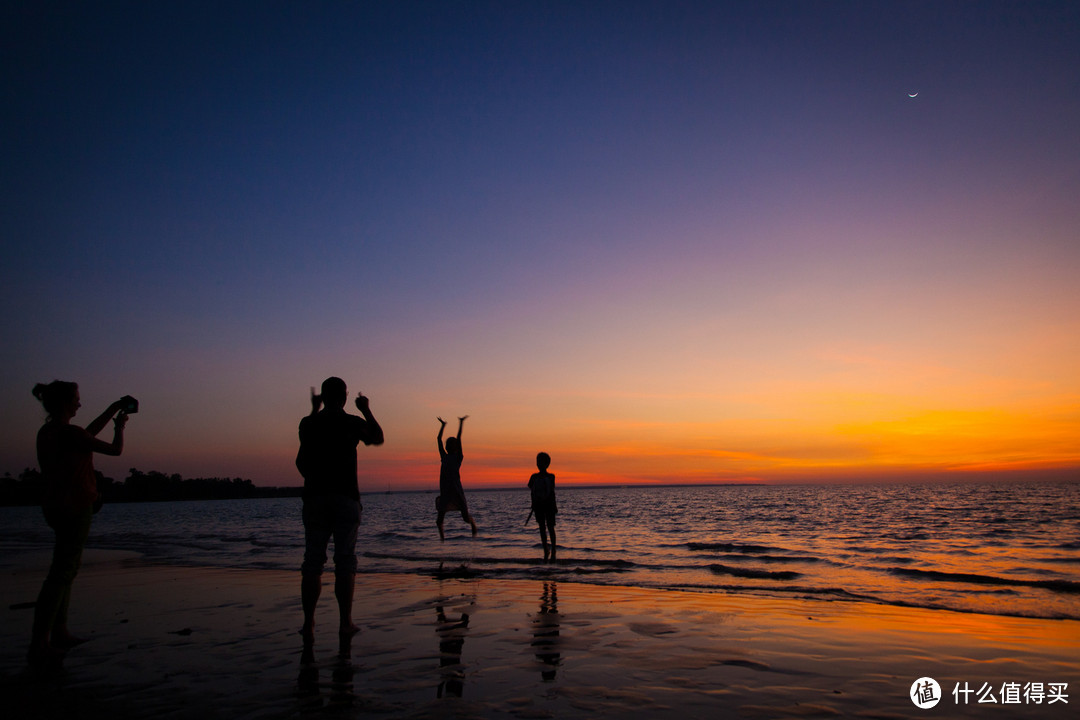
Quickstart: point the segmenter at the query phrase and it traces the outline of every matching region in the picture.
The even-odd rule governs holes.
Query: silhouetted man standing
[[[330,537],[334,538],[335,592],[340,614],[339,633],[351,635],[359,629],[352,621],[352,606],[357,563],[355,549],[361,509],[357,476],[357,447],[361,441],[366,445],[380,445],[384,442],[383,431],[369,409],[368,398],[358,394],[355,403],[363,418],[345,412],[347,389],[345,381],[332,376],[323,382],[320,396],[312,392],[312,412],[299,423],[300,448],[296,460],[297,467],[304,479],[303,508],[306,547],[302,567],[302,600],[304,623],[301,633],[307,643],[314,641],[314,613],[321,591],[321,575],[327,559],[326,552]]]

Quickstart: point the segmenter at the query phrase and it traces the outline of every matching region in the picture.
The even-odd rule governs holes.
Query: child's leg
[[[547,529],[545,519],[542,515],[538,515],[537,520],[543,549],[544,559],[547,560],[550,552],[547,534]]]
[[[547,526],[548,532],[550,536],[551,548],[551,559],[554,560],[556,555],[557,546],[556,541],[555,522],[555,518],[554,514],[545,514],[545,523]]]
[[[476,523],[467,509],[462,509],[461,513],[464,520],[471,526],[472,534],[474,536],[478,535],[478,531]]]

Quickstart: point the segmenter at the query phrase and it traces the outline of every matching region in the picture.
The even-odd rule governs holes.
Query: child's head
[[[460,450],[460,442],[457,437],[451,437],[446,440],[445,444],[445,448],[448,454],[457,454]]]
[[[550,466],[551,460],[550,456],[545,452],[539,452],[536,458],[537,468],[542,471],[546,471],[549,466]]]

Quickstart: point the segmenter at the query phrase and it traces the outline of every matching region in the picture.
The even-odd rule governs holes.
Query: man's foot
[[[314,642],[314,628],[313,623],[309,623],[305,622],[299,632],[303,639],[306,645]]]
[[[47,643],[35,643],[30,646],[27,655],[27,659],[32,668],[39,670],[52,671],[60,669],[64,658],[64,653],[56,648]]]
[[[477,536],[478,532],[478,529],[476,524],[473,520],[473,522],[471,522],[471,529],[472,535],[473,537]]]
[[[349,623],[341,625],[339,628],[339,635],[345,637],[354,635],[360,632],[360,627],[350,621]]]

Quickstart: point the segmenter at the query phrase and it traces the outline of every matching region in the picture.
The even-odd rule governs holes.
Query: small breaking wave
[[[762,579],[783,581],[795,579],[801,577],[801,573],[790,571],[774,571],[760,570],[748,568],[741,568],[718,564],[713,564],[708,566],[711,572],[718,575],[726,575],[750,579]]]
[[[727,543],[712,543],[690,542],[685,545],[691,550],[697,551],[736,552],[746,554],[759,554],[775,552],[787,552],[782,548],[759,545]]]
[[[944,582],[953,582],[979,585],[1041,588],[1063,593],[1074,594],[1080,594],[1080,583],[1066,580],[1032,580],[963,573],[955,573],[940,571],[892,567],[886,571],[897,576]]]

